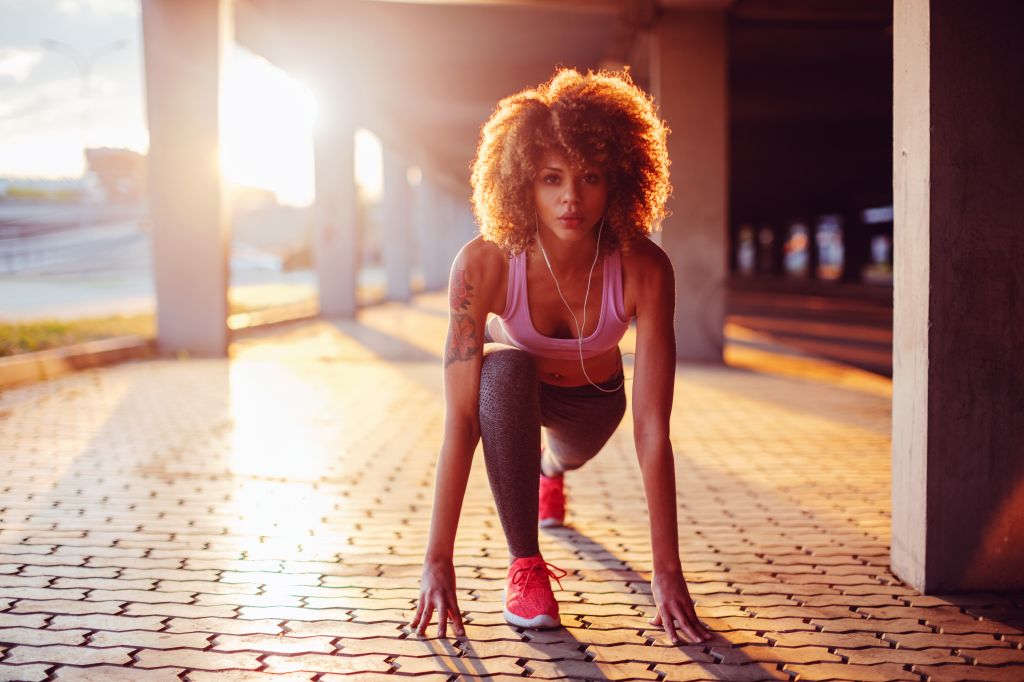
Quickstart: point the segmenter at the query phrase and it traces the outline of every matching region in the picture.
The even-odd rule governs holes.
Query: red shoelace
[[[512,585],[520,585],[524,591],[534,580],[534,576],[538,576],[538,579],[554,578],[558,584],[560,589],[564,589],[560,582],[560,578],[566,576],[568,572],[555,566],[547,561],[530,564],[529,566],[516,569],[512,574],[511,581]]]

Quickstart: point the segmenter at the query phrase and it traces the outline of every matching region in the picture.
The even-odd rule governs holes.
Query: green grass
[[[57,348],[89,341],[119,336],[132,335],[151,337],[155,335],[155,318],[151,313],[138,315],[80,319],[76,320],[45,320],[26,322],[0,323],[0,357],[8,356]]]
[[[90,341],[122,336],[140,336],[146,338],[154,338],[156,331],[155,315],[148,314],[125,315],[69,320],[45,320],[26,322],[0,322],[0,357],[4,357],[58,348]],[[229,306],[229,314],[252,311],[260,308],[232,302]]]

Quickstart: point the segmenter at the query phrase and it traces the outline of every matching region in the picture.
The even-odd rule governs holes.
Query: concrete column
[[[227,312],[229,229],[218,160],[219,138],[219,89],[223,49],[231,38],[232,22],[229,0],[145,0],[142,4],[148,126],[150,139],[148,159],[149,194],[152,219],[158,343],[161,352],[210,357],[226,357],[228,345]]]
[[[425,174],[423,181],[417,189],[416,220],[420,230],[421,262],[425,288],[429,291],[443,289],[447,285],[449,269],[451,264],[451,257],[446,243],[450,226],[443,214],[440,192],[434,180]]]
[[[314,141],[315,193],[314,213],[315,217],[314,260],[318,278],[321,315],[331,318],[351,318],[355,316],[357,305],[356,295],[359,245],[358,210],[355,177],[355,118],[350,99],[343,86],[335,84],[335,90],[321,102],[321,114]]]
[[[407,175],[409,167],[404,158],[392,150],[385,147],[384,154],[384,195],[383,199],[385,206],[382,228],[382,256],[387,278],[386,299],[396,301],[408,301],[411,297],[410,279],[412,260],[411,256],[412,222],[412,194]]]
[[[922,592],[1024,589],[1024,419],[1024,366],[1021,362],[1024,303],[1021,258],[1024,253],[1024,167],[1019,163],[1024,143],[1019,104],[1024,100],[1024,47],[1019,33],[1024,21],[1024,6],[1014,0],[963,3],[958,0],[896,0],[894,8],[894,107],[895,297],[893,398],[892,571]]]
[[[674,264],[676,280],[676,324],[677,358],[681,361],[721,363],[723,356],[727,266],[727,138],[728,134],[726,20],[724,11],[667,11],[661,14],[652,36],[651,73],[652,90],[661,114],[670,127],[669,150],[674,197],[668,204],[672,214],[664,223],[661,244]]]

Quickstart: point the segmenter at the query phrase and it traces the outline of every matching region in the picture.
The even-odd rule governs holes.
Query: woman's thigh
[[[604,393],[590,386],[566,388],[542,384],[540,395],[541,423],[545,428],[548,450],[555,464],[562,470],[576,469],[597,454],[606,443],[621,422],[626,408],[625,391],[621,388],[612,393]]]

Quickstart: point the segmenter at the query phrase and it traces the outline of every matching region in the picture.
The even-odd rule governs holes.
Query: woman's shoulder
[[[489,301],[491,308],[504,302],[505,284],[507,277],[508,253],[494,243],[477,236],[463,246],[455,260],[452,272],[462,271],[463,277],[477,288],[477,292]]]
[[[623,268],[640,278],[646,279],[651,278],[672,277],[673,269],[671,261],[663,249],[648,237],[643,237],[634,241],[627,250],[622,251],[622,258]]]

